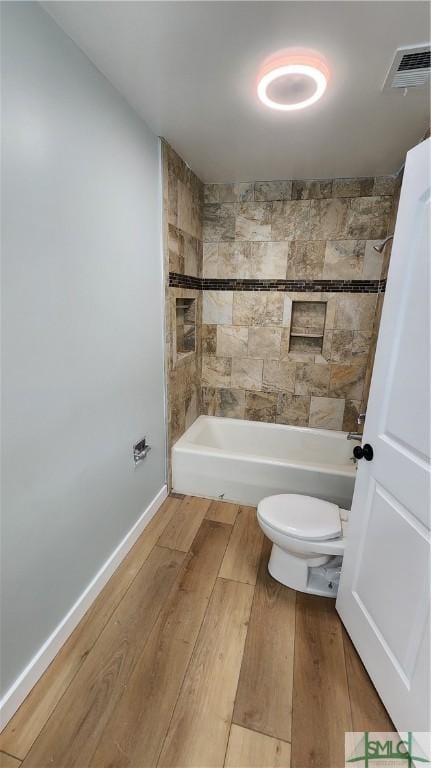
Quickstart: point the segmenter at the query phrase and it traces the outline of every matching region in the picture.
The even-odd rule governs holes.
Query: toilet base
[[[329,581],[322,567],[328,564],[332,560],[336,560],[330,555],[311,555],[287,552],[277,545],[273,544],[268,566],[268,571],[273,578],[284,585],[299,591],[317,595],[335,598],[337,594],[338,585]]]

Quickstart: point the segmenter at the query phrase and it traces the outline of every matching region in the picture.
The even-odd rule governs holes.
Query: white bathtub
[[[172,451],[173,488],[175,492],[212,498],[222,498],[244,504],[255,505],[265,496],[287,492],[311,495],[333,502],[345,509],[350,509],[355,481],[356,468],[352,461],[352,449],[354,444],[346,439],[346,433],[333,431],[208,416],[200,416],[175,444]]]

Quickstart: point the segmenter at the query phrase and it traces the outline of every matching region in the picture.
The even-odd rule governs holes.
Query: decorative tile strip
[[[169,286],[196,290],[229,291],[271,291],[294,292],[336,292],[359,293],[384,293],[386,285],[386,280],[277,280],[201,278],[169,272]]]

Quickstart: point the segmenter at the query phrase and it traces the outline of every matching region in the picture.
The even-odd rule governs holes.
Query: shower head
[[[378,245],[374,245],[373,247],[375,251],[381,254],[383,251],[387,243],[393,239],[394,235],[395,234],[392,234],[387,237],[380,243]]]

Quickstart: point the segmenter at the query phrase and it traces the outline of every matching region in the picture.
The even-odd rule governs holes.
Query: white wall
[[[159,143],[109,83],[36,3],[2,3],[2,104],[3,114],[2,203],[3,337],[2,341],[3,473],[2,498],[2,613],[1,664],[3,693],[13,683],[165,481],[165,449],[163,375]],[[146,434],[154,448],[145,463],[135,470],[131,459],[132,443]]]

